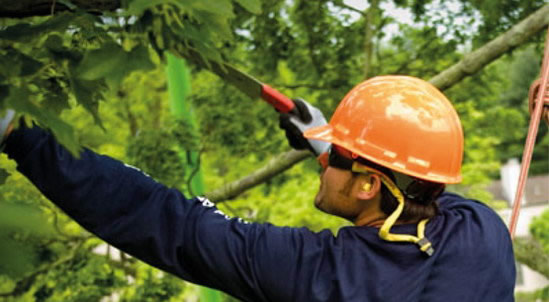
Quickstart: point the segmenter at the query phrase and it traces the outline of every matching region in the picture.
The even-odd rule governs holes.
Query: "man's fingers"
[[[298,116],[301,121],[305,123],[308,123],[312,121],[312,117],[307,106],[303,100],[301,99],[295,99],[293,100],[298,112]]]

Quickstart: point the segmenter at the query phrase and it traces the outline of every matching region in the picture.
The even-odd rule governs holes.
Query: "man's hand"
[[[307,102],[301,99],[294,99],[295,108],[289,113],[280,113],[279,125],[281,129],[285,130],[285,133],[291,147],[298,150],[309,149],[317,156],[328,150],[330,143],[317,140],[310,140],[303,137],[303,132],[310,128],[321,126],[327,124],[327,122],[322,112],[317,108],[311,105]]]

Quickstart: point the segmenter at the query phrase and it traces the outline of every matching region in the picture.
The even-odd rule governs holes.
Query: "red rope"
[[[521,170],[519,178],[517,190],[513,204],[513,208],[509,228],[511,237],[514,237],[515,232],[521,205],[522,196],[531,160],[536,137],[538,130],[540,121],[542,117],[542,112],[546,119],[549,114],[547,108],[543,108],[549,104],[549,27],[548,29],[546,39],[543,63],[541,71],[540,70],[541,79],[534,82],[530,90],[530,102],[533,106],[527,138],[525,144],[525,148],[522,159]]]

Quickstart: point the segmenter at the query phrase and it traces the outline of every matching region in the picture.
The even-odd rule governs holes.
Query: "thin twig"
[[[54,14],[56,2],[56,0],[53,0],[52,2],[50,14],[53,16]]]

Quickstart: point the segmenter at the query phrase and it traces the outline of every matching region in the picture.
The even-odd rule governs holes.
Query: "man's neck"
[[[371,200],[366,201],[366,206],[353,222],[357,226],[362,226],[381,227],[387,217],[387,215],[381,211],[379,206],[380,200],[379,196],[377,196]]]

